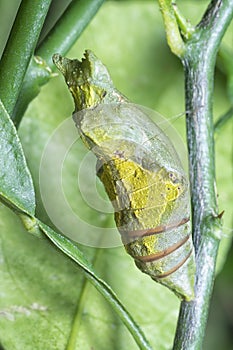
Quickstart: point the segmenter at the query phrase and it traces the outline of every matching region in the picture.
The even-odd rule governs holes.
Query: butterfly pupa
[[[133,258],[138,268],[156,281],[166,286],[182,299],[189,301],[194,298],[195,259],[191,233],[189,195],[188,181],[178,155],[169,139],[161,129],[148,117],[143,109],[131,103],[114,87],[107,69],[102,63],[91,51],[87,50],[82,60],[71,60],[56,53],[53,57],[54,62],[64,76],[75,103],[74,120],[84,143],[97,156],[97,174],[104,185],[107,193],[114,207],[116,225],[119,231],[126,250]]]

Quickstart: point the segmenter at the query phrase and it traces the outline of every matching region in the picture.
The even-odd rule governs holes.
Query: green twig
[[[231,107],[230,107],[228,111],[219,118],[214,125],[214,130],[217,135],[225,124],[226,125],[227,122],[232,118],[233,118],[233,106]]]
[[[174,1],[168,0],[158,0],[162,14],[164,22],[167,37],[167,41],[170,48],[173,53],[179,57],[183,57],[185,50],[185,44],[182,38],[174,9],[173,5]]]
[[[12,115],[13,110],[18,97],[25,74],[31,58],[38,40],[39,35],[51,2],[51,0],[39,0],[35,1],[27,0],[23,0],[19,9],[2,57],[0,64],[0,96],[4,105],[9,115]]]
[[[29,102],[33,100],[40,92],[42,86],[48,82],[50,78],[54,75],[49,67],[44,60],[37,56],[33,56],[33,57],[30,63],[29,69],[28,69],[23,82],[21,90],[19,94],[18,99],[15,105],[11,118],[14,122],[15,126],[18,127],[23,116],[28,106]]]
[[[55,25],[47,35],[41,44],[36,50],[35,54],[43,59],[44,63],[41,67],[37,65],[32,61],[29,66],[25,78],[18,100],[12,115],[15,124],[18,126],[30,102],[36,97],[39,92],[41,87],[49,81],[54,65],[52,61],[52,55],[57,52],[61,54],[65,55],[73,45],[93,18],[98,10],[104,2],[104,0],[73,0],[70,4]],[[49,70],[51,71],[49,75]]]
[[[71,2],[71,3],[58,21],[46,37],[37,49],[36,54],[44,59],[47,63],[50,68],[54,69],[54,65],[52,59],[52,55],[58,52],[64,56],[73,45],[89,23],[93,18],[101,6],[104,2],[104,0],[75,0]]]
[[[190,22],[186,20],[186,19],[180,11],[177,5],[173,2],[173,7],[177,22],[178,22],[178,24],[183,36],[186,38],[184,39],[190,39],[192,35],[193,34],[195,29],[191,24]]]
[[[233,0],[213,0],[210,5],[192,37],[186,44],[186,50],[183,60],[185,75],[186,108],[187,114],[187,134],[189,153],[190,176],[193,216],[193,236],[195,248],[197,270],[195,288],[195,299],[192,303],[182,301],[174,345],[174,350],[182,349],[197,350],[201,349],[207,321],[209,305],[214,281],[215,267],[219,243],[221,236],[221,217],[218,213],[215,188],[214,134],[214,128],[212,114],[212,106],[215,62],[218,49],[222,38],[233,16]]]

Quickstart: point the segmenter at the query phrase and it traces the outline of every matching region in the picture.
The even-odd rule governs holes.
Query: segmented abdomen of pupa
[[[77,119],[77,125],[85,142],[98,158],[97,173],[103,183],[114,208],[116,224],[120,233],[127,252],[133,257],[138,268],[156,281],[168,287],[180,297],[188,301],[194,298],[194,282],[195,268],[194,253],[191,235],[189,196],[188,182],[177,153],[170,141],[158,126],[151,121],[139,107],[129,103],[116,103],[107,105],[99,105],[93,109],[81,111]]]

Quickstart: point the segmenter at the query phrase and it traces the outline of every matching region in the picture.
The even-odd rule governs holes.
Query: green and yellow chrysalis
[[[82,139],[86,146],[93,151],[97,158],[97,174],[103,183],[114,208],[115,214],[115,221],[127,252],[133,257],[138,268],[150,276],[154,280],[168,287],[181,298],[189,301],[194,298],[194,285],[195,267],[194,252],[191,235],[190,220],[189,193],[188,182],[179,158],[171,142],[162,130],[148,118],[144,109],[131,103],[118,91],[114,87],[106,67],[102,63],[91,51],[86,51],[82,61],[65,58],[55,53],[53,59],[55,64],[63,74],[69,89],[73,95],[75,106],[73,117]]]

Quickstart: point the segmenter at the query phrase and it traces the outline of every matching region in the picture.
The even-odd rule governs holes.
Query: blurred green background
[[[70,57],[81,57],[84,49],[90,48],[101,58],[108,68],[117,88],[130,98],[133,102],[147,106],[170,118],[184,112],[184,88],[182,67],[178,59],[171,54],[167,46],[161,16],[155,1],[126,1],[107,1],[70,53]],[[220,211],[225,209],[224,220],[224,237],[219,260],[219,270],[224,262],[228,248],[229,252],[224,267],[217,277],[211,306],[210,315],[204,347],[205,350],[213,350],[218,349],[231,350],[233,346],[233,250],[230,243],[232,232],[232,136],[233,128],[231,122],[216,139],[216,156],[217,182],[220,205]],[[72,112],[72,103],[60,76],[57,81],[52,81],[42,91],[41,95],[30,107],[20,129],[20,134],[39,195],[38,182],[38,170],[42,149],[50,134],[59,123]],[[16,0],[7,1],[0,0],[0,21],[1,25],[0,40],[0,55],[5,44],[20,1]],[[215,120],[228,109],[230,105],[227,97],[226,84],[226,77],[217,68],[214,102],[214,114]],[[189,20],[195,24],[200,19],[207,2],[203,1],[185,1],[177,1]],[[41,35],[41,41],[70,1],[60,0],[54,0]],[[232,51],[233,58],[233,29],[232,25],[223,41]],[[175,118],[174,125],[185,138],[184,117]],[[62,99],[63,93],[69,102],[65,107],[56,104],[57,96]],[[46,117],[46,108],[39,107],[45,102],[45,107],[51,90],[50,102],[51,107]],[[38,207],[39,214],[43,215],[43,208]],[[162,345],[154,349],[163,349]],[[154,327],[156,329],[156,317]]]

